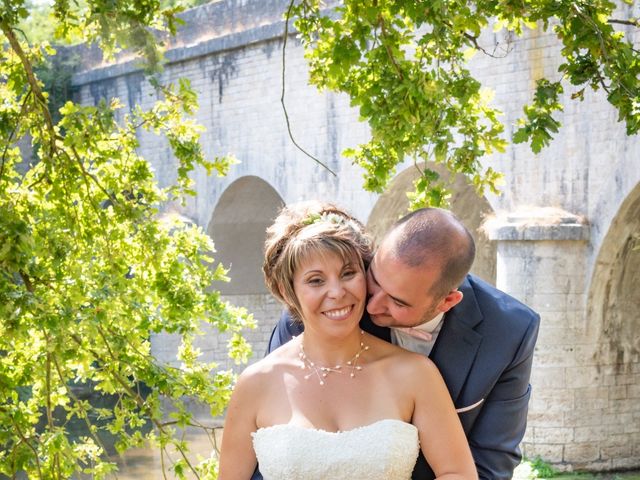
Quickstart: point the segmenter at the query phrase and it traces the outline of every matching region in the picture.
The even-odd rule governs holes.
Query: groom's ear
[[[458,290],[452,290],[443,298],[438,307],[439,312],[445,313],[462,301],[463,297],[463,293]]]

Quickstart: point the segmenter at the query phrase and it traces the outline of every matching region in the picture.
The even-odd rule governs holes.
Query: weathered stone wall
[[[487,158],[486,165],[505,173],[504,192],[474,202],[469,188],[457,182],[451,208],[469,223],[481,248],[475,271],[533,307],[541,314],[542,322],[535,356],[528,430],[523,445],[526,455],[539,455],[564,469],[587,468],[605,470],[640,466],[640,255],[634,235],[640,234],[640,138],[628,137],[602,92],[587,92],[583,102],[569,101],[574,89],[567,87],[564,97],[566,108],[558,117],[564,125],[551,146],[535,156],[526,145],[509,146],[507,152]],[[281,204],[309,198],[330,199],[348,208],[378,234],[405,209],[404,192],[412,174],[407,162],[386,194],[379,198],[362,190],[361,171],[339,157],[342,150],[366,139],[367,131],[343,95],[320,93],[307,85],[307,70],[300,44],[290,35],[286,55],[286,102],[294,136],[302,146],[337,172],[335,178],[295,148],[288,135],[281,104],[283,12],[288,2],[280,0],[226,0],[188,11],[187,24],[169,50],[164,82],[188,76],[199,95],[200,109],[196,119],[208,128],[201,141],[208,155],[232,153],[241,161],[225,179],[209,178],[199,171],[194,174],[198,196],[183,207],[172,205],[166,207],[201,224],[226,251],[219,253],[241,280],[226,292],[228,298],[254,312],[260,328],[249,335],[259,359],[281,308],[260,289],[259,270],[262,225],[267,225]],[[530,101],[535,81],[543,75],[556,81],[560,47],[554,36],[529,30],[522,39],[488,34],[481,41],[490,51],[498,41],[497,59],[479,53],[471,62],[472,71],[489,87],[493,88],[510,136],[526,102]],[[128,105],[150,106],[157,96],[134,64],[122,58],[117,65],[103,66],[88,58],[88,70],[75,76],[80,101],[91,104],[105,97],[119,96]],[[175,180],[175,163],[165,142],[149,134],[140,134],[141,153],[152,162],[162,185]],[[202,344],[208,358],[229,366],[222,336],[211,331]],[[165,335],[153,339],[154,354],[169,360],[175,351],[175,341]],[[638,17],[638,6],[621,8],[620,15]]]

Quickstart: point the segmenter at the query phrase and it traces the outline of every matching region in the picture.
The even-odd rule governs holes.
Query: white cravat
[[[391,328],[391,337],[392,343],[408,350],[428,356],[431,352],[442,326],[444,313],[440,313],[438,316],[427,322],[418,326],[409,328]]]

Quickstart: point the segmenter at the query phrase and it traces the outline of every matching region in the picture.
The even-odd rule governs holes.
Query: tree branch
[[[634,19],[627,20],[615,19],[609,19],[608,18],[607,23],[614,24],[619,24],[640,27],[640,20]]]
[[[404,81],[404,76],[397,62],[386,41],[383,40],[382,43],[384,46],[388,56],[392,63],[401,81]],[[387,37],[387,33],[385,28],[385,24],[384,20],[380,14],[378,20],[381,31],[382,37],[385,38]]]
[[[27,289],[28,292],[32,293],[34,292],[34,288],[32,283],[29,277],[26,273],[21,270],[19,273],[20,276]]]
[[[592,18],[586,14],[577,6],[573,4],[573,7],[577,14],[582,17],[587,24],[590,24],[599,40],[603,57],[609,66],[612,63],[607,50],[607,45],[599,28]],[[618,81],[616,82],[617,86],[626,92],[629,97],[633,97],[634,93],[628,89],[624,83]],[[604,90],[609,94],[610,90],[606,86],[602,75],[598,72],[598,78]],[[609,75],[610,82],[615,83],[613,75]],[[611,23],[621,23],[626,21],[621,20],[617,20]]]
[[[54,426],[53,415],[53,411],[51,399],[51,352],[47,352],[46,359],[46,408],[47,422],[49,430],[53,432]],[[54,452],[54,462],[55,468],[59,479],[61,476],[61,472],[59,452]],[[48,344],[49,340],[45,331],[45,336]]]
[[[55,149],[55,140],[56,136],[52,117],[47,105],[47,101],[44,95],[36,77],[31,64],[14,33],[10,25],[7,24],[6,21],[0,18],[0,28],[7,38],[13,50],[19,57],[24,68],[29,83],[37,101],[40,105],[49,134],[49,144],[50,152],[52,156]]]
[[[33,452],[40,479],[43,479],[42,471],[41,469],[40,462],[37,450],[35,448],[24,435],[19,426],[12,417],[12,422],[17,432],[23,443],[25,443]]]
[[[478,37],[470,34],[467,32],[463,32],[463,36],[467,39],[472,43],[473,47],[482,52],[486,55],[492,58],[501,59],[499,58],[504,58],[508,55],[509,51],[506,52],[504,56],[495,55],[495,51],[497,48],[497,43],[494,49],[494,53],[491,53],[483,47],[478,44]]]
[[[93,181],[96,185],[114,204],[114,205],[119,204],[118,200],[104,188],[95,176],[87,171],[84,166],[83,162],[75,148],[72,145],[71,149],[75,158],[75,160],[81,171],[87,191],[87,195],[98,217],[102,221],[99,210],[96,204],[95,204],[91,195],[91,190],[88,184],[87,177]]]
[[[168,480],[165,470],[166,470],[165,465],[164,455],[165,453],[165,447],[162,447],[160,450],[161,470],[162,470],[163,478],[164,480]],[[168,451],[167,454],[168,456]]]
[[[309,153],[298,144],[294,138],[291,129],[290,121],[285,103],[285,82],[286,48],[288,36],[288,27],[294,2],[296,0],[291,0],[286,14],[283,40],[282,57],[282,82],[281,99],[280,99],[286,123],[288,134],[293,143],[301,152],[321,166],[334,176],[338,175],[324,163],[314,156]]]

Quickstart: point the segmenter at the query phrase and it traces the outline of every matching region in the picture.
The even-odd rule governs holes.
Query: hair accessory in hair
[[[349,218],[339,214],[331,212],[326,212],[322,213],[310,213],[307,217],[300,222],[304,225],[310,225],[320,223],[330,223],[338,225],[345,225],[351,227],[353,230],[358,231],[360,230],[359,226]]]

